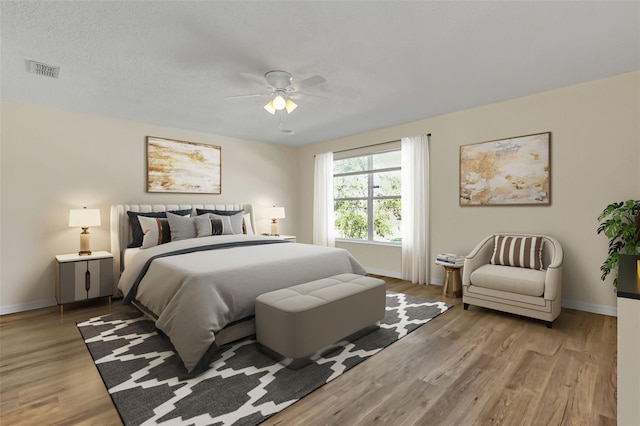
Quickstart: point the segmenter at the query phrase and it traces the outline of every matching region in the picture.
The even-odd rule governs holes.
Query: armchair
[[[515,234],[499,233],[487,237],[475,247],[473,251],[466,257],[463,270],[463,306],[466,311],[470,305],[479,306],[543,320],[550,329],[554,320],[559,316],[561,309],[563,253],[561,245],[555,238],[549,236],[536,236],[542,238],[542,264],[540,269],[533,269],[533,263],[529,267],[509,266],[509,255],[503,256],[502,261],[491,263],[498,237],[537,237],[530,234]],[[513,251],[510,258],[513,264]]]

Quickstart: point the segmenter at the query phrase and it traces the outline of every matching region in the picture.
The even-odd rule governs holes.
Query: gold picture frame
[[[147,174],[146,188],[147,192],[221,194],[221,147],[218,146],[156,137],[146,136]]]
[[[518,205],[550,205],[550,154],[551,132],[540,133],[471,144],[460,146],[459,202],[461,206]]]

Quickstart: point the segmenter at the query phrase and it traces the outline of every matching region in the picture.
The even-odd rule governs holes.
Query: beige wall
[[[285,206],[287,218],[280,222],[280,232],[295,234],[297,228],[299,187],[297,177],[296,148],[224,137],[209,134],[24,105],[2,102],[1,131],[0,301],[0,314],[54,304],[54,258],[56,254],[78,252],[80,229],[67,227],[69,209],[85,206],[101,209],[102,226],[90,229],[92,250],[110,250],[109,233],[109,208],[112,203],[253,203],[257,209],[275,204]],[[145,138],[150,135],[222,146],[222,195],[172,194],[151,194],[145,192]],[[256,220],[260,231],[268,231],[268,220]]]
[[[485,236],[498,231],[513,231],[551,234],[563,243],[565,258],[563,298],[566,306],[585,310],[615,314],[616,300],[611,284],[600,281],[599,267],[607,252],[607,238],[596,234],[598,215],[609,202],[640,197],[640,72],[634,72],[548,92],[431,118],[305,147],[299,150],[301,191],[300,196],[300,241],[311,242],[312,230],[313,154],[393,140],[417,134],[431,133],[430,146],[430,174],[431,184],[430,207],[430,275],[432,283],[442,283],[442,268],[433,265],[433,256],[439,252],[467,253]],[[547,131],[552,132],[551,153],[551,206],[487,207],[459,207],[458,202],[459,145]],[[372,269],[385,269],[394,275],[401,272],[400,249],[370,245],[358,245],[354,253],[365,266]],[[350,249],[356,244],[342,244]]]
[[[431,258],[440,251],[468,253],[482,237],[496,231],[545,232],[559,238],[565,248],[564,305],[602,313],[615,313],[616,300],[610,283],[601,283],[599,269],[607,249],[606,237],[596,235],[598,213],[611,202],[640,196],[640,71],[549,92],[436,117],[301,148],[286,147],[140,123],[5,102],[1,108],[0,161],[0,314],[53,304],[54,298],[54,255],[77,251],[79,230],[67,228],[68,210],[86,205],[101,209],[103,226],[91,230],[93,250],[109,250],[108,206],[115,203],[217,203],[250,202],[258,207],[276,204],[286,206],[288,217],[280,222],[280,232],[297,235],[300,242],[311,242],[312,228],[313,154],[388,141],[415,134],[431,133]],[[457,202],[459,145],[545,131],[552,131],[552,204],[548,207],[459,207]],[[144,139],[148,135],[222,145],[223,195],[149,194],[144,191],[145,171]],[[370,271],[399,276],[401,259],[400,248],[343,243]],[[442,270],[429,260],[431,283],[442,283]],[[258,224],[267,231],[268,220]]]

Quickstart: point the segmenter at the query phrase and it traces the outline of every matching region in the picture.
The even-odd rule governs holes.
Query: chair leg
[[[551,329],[552,327],[552,321],[546,321],[546,325],[548,329]]]
[[[464,310],[468,310],[469,304],[467,303],[463,303],[463,306]]]

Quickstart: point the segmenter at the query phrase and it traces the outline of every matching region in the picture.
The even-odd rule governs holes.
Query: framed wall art
[[[542,133],[464,145],[460,147],[460,169],[459,202],[461,206],[514,205],[550,205],[550,132]]]
[[[192,193],[221,194],[221,147],[217,146],[155,137],[148,136],[146,141],[147,155],[147,192]]]

